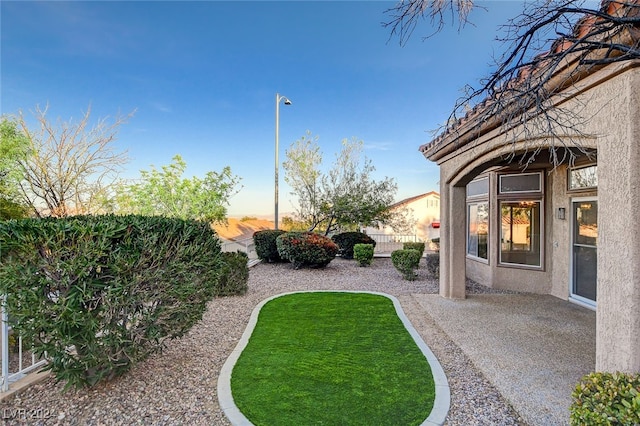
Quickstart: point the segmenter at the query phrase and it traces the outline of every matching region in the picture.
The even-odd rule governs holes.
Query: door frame
[[[574,197],[570,198],[570,237],[569,260],[569,301],[590,309],[596,310],[597,306],[597,302],[573,293],[574,285],[574,251],[575,229],[575,216],[574,203],[588,201],[598,201],[598,196],[588,196],[586,197]],[[596,291],[597,289],[597,280],[596,282]],[[597,252],[597,245],[596,247],[596,254]]]

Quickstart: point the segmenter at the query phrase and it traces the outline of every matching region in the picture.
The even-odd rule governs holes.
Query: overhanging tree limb
[[[582,134],[582,124],[592,118],[581,113],[589,99],[579,100],[571,109],[563,107],[563,93],[588,75],[605,66],[640,58],[640,0],[603,1],[599,8],[586,7],[584,1],[566,0],[529,3],[520,15],[502,27],[506,35],[501,39],[506,45],[505,54],[495,60],[495,70],[476,87],[467,86],[466,93],[456,104],[446,123],[439,131],[444,136],[453,134],[468,137],[492,126],[500,126],[504,132],[510,132],[513,142],[538,134],[547,135],[546,139],[529,139],[530,147],[520,161],[525,167],[544,147],[549,149],[551,162],[556,165],[565,160],[571,162],[576,157],[571,147],[577,147],[582,154],[593,155],[589,150],[581,148],[580,139],[591,136]],[[393,28],[415,22],[417,18],[409,15],[393,16],[389,24]],[[421,2],[412,0],[404,3],[425,3],[438,8],[441,2]],[[411,11],[424,15],[429,9],[414,7]],[[451,7],[456,5],[450,1],[445,7]]]

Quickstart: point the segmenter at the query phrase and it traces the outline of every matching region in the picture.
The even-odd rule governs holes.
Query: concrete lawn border
[[[240,340],[224,364],[220,372],[217,384],[218,400],[222,410],[231,423],[235,426],[249,426],[253,425],[242,413],[235,404],[232,396],[230,383],[232,370],[243,351],[246,347],[256,325],[260,311],[265,304],[274,299],[288,295],[302,293],[337,292],[342,293],[363,293],[384,296],[392,301],[396,310],[396,313],[415,342],[426,358],[431,368],[436,392],[433,408],[429,415],[421,425],[424,426],[443,425],[449,410],[451,397],[449,384],[441,364],[413,326],[405,314],[398,299],[391,295],[382,292],[364,291],[329,290],[309,290],[282,293],[268,298],[259,303],[253,310],[246,328]]]

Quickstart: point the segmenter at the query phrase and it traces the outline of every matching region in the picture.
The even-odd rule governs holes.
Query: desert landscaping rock
[[[427,276],[424,268],[419,270],[418,280],[410,282],[403,280],[388,258],[376,258],[370,267],[358,267],[357,262],[334,259],[326,269],[316,270],[305,269],[295,270],[288,264],[259,264],[251,269],[248,294],[241,296],[222,298],[211,301],[203,319],[185,337],[169,342],[164,351],[135,366],[125,376],[89,389],[63,391],[64,383],[57,383],[51,377],[0,403],[5,424],[63,425],[230,425],[219,407],[216,393],[218,376],[222,366],[242,335],[254,307],[261,301],[273,295],[296,290],[364,290],[388,293],[398,298],[406,315],[443,366],[451,389],[451,406],[446,425],[523,425],[518,415],[461,351],[420,307],[411,295],[417,293],[438,293],[438,281]],[[496,292],[469,282],[472,292]]]

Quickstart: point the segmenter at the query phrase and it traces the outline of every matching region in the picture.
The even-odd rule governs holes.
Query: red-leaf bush
[[[327,266],[335,257],[338,251],[338,246],[329,238],[318,234],[307,232],[288,232],[279,236],[276,240],[279,256],[293,263],[295,269],[305,266],[316,268],[321,268]]]

